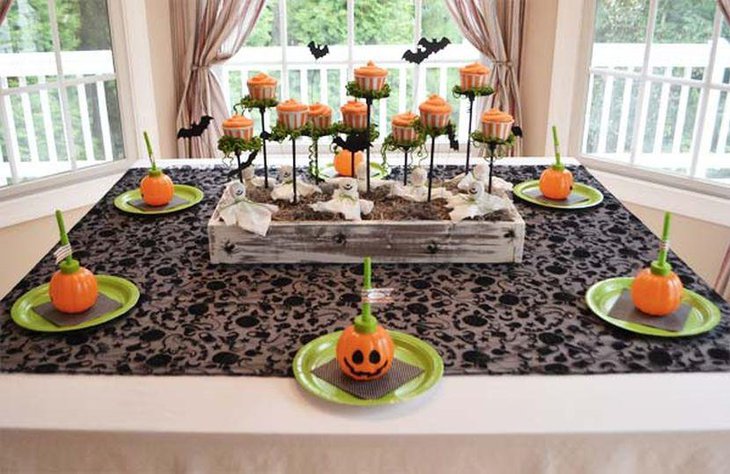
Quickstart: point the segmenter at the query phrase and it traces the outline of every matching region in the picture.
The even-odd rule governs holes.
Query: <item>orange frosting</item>
[[[362,67],[356,68],[354,71],[355,75],[359,76],[378,77],[383,77],[387,75],[387,70],[376,66],[373,61],[368,61],[367,65]]]
[[[339,108],[343,114],[363,114],[363,115],[367,113],[367,106],[365,103],[355,100],[351,100]]]
[[[444,99],[436,94],[433,94],[424,102],[419,105],[419,111],[422,113],[450,114],[452,110],[451,105]]]
[[[399,114],[395,115],[392,119],[392,123],[394,126],[407,127],[412,126],[414,122],[418,117],[418,116],[410,112],[406,112]]]
[[[475,62],[461,68],[460,67],[460,72],[466,74],[480,74],[485,75],[489,74],[490,70],[485,65]]]
[[[324,104],[318,103],[309,105],[309,116],[332,116],[332,109],[328,106]]]
[[[309,110],[307,104],[303,104],[294,99],[289,99],[279,104],[276,108],[277,112],[300,112]]]
[[[274,78],[262,72],[261,72],[248,79],[247,84],[250,85],[276,85],[278,81]]]
[[[225,128],[245,128],[253,125],[253,120],[250,119],[242,115],[236,114],[227,119],[222,122],[222,126]]]
[[[513,122],[514,120],[513,116],[498,109],[493,108],[485,112],[482,116],[482,122],[503,123]]]

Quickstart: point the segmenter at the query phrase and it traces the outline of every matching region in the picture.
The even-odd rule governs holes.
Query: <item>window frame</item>
[[[708,138],[712,134],[702,133],[707,116],[708,97],[711,91],[728,91],[730,101],[730,85],[721,85],[712,82],[712,73],[715,66],[717,46],[721,33],[724,19],[718,5],[715,6],[709,63],[701,81],[655,75],[650,73],[650,58],[656,20],[658,0],[649,0],[648,20],[645,32],[643,65],[640,73],[591,67],[591,63],[595,33],[595,16],[597,0],[587,0],[584,6],[584,14],[581,19],[580,50],[576,62],[578,78],[572,110],[571,127],[579,132],[572,135],[569,148],[572,155],[578,157],[585,166],[617,175],[681,189],[715,197],[730,199],[730,185],[722,184],[710,179],[695,176],[700,158]],[[643,139],[632,139],[630,161],[626,163],[597,154],[583,152],[583,145],[586,134],[588,102],[591,77],[596,70],[605,77],[624,78],[628,77],[638,82],[639,92],[636,106],[638,119],[634,121],[633,137],[643,137],[641,131],[648,108],[648,90],[652,83],[686,85],[699,89],[700,95],[696,120],[692,134],[692,153],[689,174],[682,174],[646,166],[636,163],[637,150],[643,143]]]
[[[0,88],[0,123],[9,149],[11,148],[7,120],[6,97],[39,90],[58,91],[65,122],[70,122],[66,87],[109,79],[116,79],[124,153],[124,159],[77,167],[74,152],[69,156],[70,170],[32,179],[25,182],[18,182],[17,172],[13,170],[14,182],[0,188],[0,200],[30,195],[60,188],[125,171],[143,154],[144,146],[138,132],[142,129],[149,130],[155,138],[158,132],[154,96],[148,85],[152,83],[150,53],[144,0],[107,1],[113,56],[115,71],[113,75],[96,75],[85,78],[64,79],[58,28],[55,13],[55,0],[47,0],[51,22],[53,46],[58,74],[56,81],[46,83],[42,86],[34,85],[18,88]],[[69,137],[69,127],[64,127],[67,144],[73,152],[74,143]],[[8,151],[8,158],[11,168],[16,165],[14,151]]]

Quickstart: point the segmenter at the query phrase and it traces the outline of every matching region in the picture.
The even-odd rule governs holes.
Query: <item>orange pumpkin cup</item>
[[[354,176],[352,165],[352,152],[344,149],[337,153],[334,159],[334,167],[338,175],[343,176]],[[364,160],[363,154],[360,152],[356,152],[354,157],[355,165],[355,170]]]
[[[152,168],[142,180],[140,184],[140,191],[143,201],[150,206],[163,206],[168,204],[172,199],[174,195],[174,185],[172,179],[157,168]]]
[[[544,170],[541,174],[539,182],[539,188],[543,196],[549,199],[558,200],[565,200],[571,194],[573,187],[573,176],[571,172],[563,167],[557,167],[554,165],[549,168]]]

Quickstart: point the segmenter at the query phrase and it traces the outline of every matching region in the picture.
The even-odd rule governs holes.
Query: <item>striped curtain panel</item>
[[[715,290],[728,301],[730,301],[730,245],[729,245],[723,260],[717,279],[715,283]]]
[[[228,116],[228,106],[225,101],[221,86],[211,67],[224,62],[236,54],[250,34],[261,13],[265,0],[170,0],[172,20],[174,64],[176,73],[175,89],[179,102],[176,128],[189,127],[192,122],[198,122],[203,115],[211,115],[215,121],[201,137],[177,140],[179,157],[202,158],[217,156],[217,141],[221,134],[219,124]]]
[[[6,17],[9,10],[11,6],[13,0],[0,0],[0,24],[1,26],[3,22]]]
[[[718,3],[720,8],[724,15],[726,23],[730,26],[730,0],[718,0]]]
[[[519,81],[525,0],[445,0],[451,14],[466,39],[493,63],[493,70],[490,76],[490,84],[495,90],[495,94],[488,99],[485,108],[496,107],[513,115],[517,125],[521,124],[522,114],[519,85]],[[518,140],[514,149],[514,155],[521,156],[521,142]]]

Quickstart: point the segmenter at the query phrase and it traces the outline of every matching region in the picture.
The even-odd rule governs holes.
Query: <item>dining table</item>
[[[176,183],[198,187],[205,195],[199,204],[178,212],[155,216],[135,215],[118,210],[113,201],[122,193],[138,186],[147,164],[141,160],[129,168],[69,233],[75,257],[96,273],[124,277],[139,287],[139,300],[128,313],[98,326],[70,332],[38,332],[21,327],[11,319],[10,308],[24,293],[48,281],[56,265],[51,251],[0,301],[0,472],[389,472],[422,473],[467,472],[728,472],[730,432],[730,305],[671,250],[668,259],[685,286],[718,307],[721,321],[707,333],[684,337],[662,337],[634,333],[599,318],[588,306],[585,294],[594,283],[610,278],[632,276],[655,259],[660,240],[576,159],[562,158],[576,180],[603,193],[601,204],[581,210],[552,209],[513,199],[526,227],[522,262],[486,264],[373,264],[373,285],[392,289],[392,302],[373,307],[382,325],[428,342],[443,359],[444,376],[436,386],[414,400],[382,406],[345,406],[316,398],[296,384],[291,362],[299,349],[316,338],[347,327],[360,310],[361,264],[211,264],[207,225],[230,175],[227,167],[216,160],[160,160],[159,164]],[[552,161],[551,157],[499,159],[493,173],[513,184],[536,178]],[[440,178],[459,173],[462,156],[453,154],[435,170]]]

